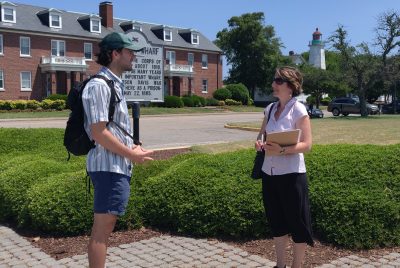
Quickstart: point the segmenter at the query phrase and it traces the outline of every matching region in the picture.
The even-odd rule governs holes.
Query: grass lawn
[[[330,117],[322,119],[311,119],[313,141],[314,144],[333,144],[337,143],[358,144],[375,144],[380,145],[400,143],[400,115],[377,115],[364,118],[359,116],[337,117]],[[230,126],[245,127],[249,127],[254,128],[254,131],[258,131],[262,121],[257,122],[229,123]]]
[[[182,114],[205,113],[233,112],[262,112],[264,108],[260,107],[248,106],[226,106],[222,107],[191,107],[175,108],[153,107],[141,107],[140,111],[142,115],[150,115],[173,114]],[[25,111],[17,112],[0,112],[0,119],[7,119],[30,118],[43,118],[64,117],[68,117],[69,113],[69,110],[65,110],[61,111],[46,111],[38,112],[40,111],[24,112]]]

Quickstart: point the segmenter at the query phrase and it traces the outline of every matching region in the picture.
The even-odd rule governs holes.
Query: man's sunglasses
[[[273,83],[274,81],[277,85],[281,85],[286,82],[290,82],[289,81],[280,77],[276,77],[273,79]]]

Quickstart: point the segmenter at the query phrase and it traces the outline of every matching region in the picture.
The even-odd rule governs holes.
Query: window
[[[194,64],[194,54],[192,53],[188,53],[188,64],[189,66],[193,66]]]
[[[101,33],[100,20],[98,19],[91,19],[90,22],[91,28],[90,26],[91,32],[94,32]]]
[[[191,37],[192,44],[199,44],[199,35],[197,33],[193,33],[192,32]]]
[[[54,56],[65,56],[65,41],[57,40],[52,40],[51,43],[51,55]]]
[[[0,34],[0,55],[4,54],[3,53],[3,35]]]
[[[140,31],[142,31],[142,29],[140,25],[133,25],[132,29]]]
[[[1,10],[2,18],[1,18],[3,22],[10,22],[15,23],[16,21],[16,11],[14,7],[8,7],[5,6],[1,8]]]
[[[202,82],[202,93],[207,93],[208,91],[208,81],[207,79],[203,79]]]
[[[93,52],[92,47],[92,43],[84,43],[84,55],[85,59],[90,60],[92,59],[92,54]]]
[[[202,54],[202,67],[203,69],[207,69],[208,67],[208,55],[206,54]]]
[[[166,63],[168,64],[175,65],[176,63],[176,56],[175,51],[167,51],[166,54],[166,60],[170,61],[168,62],[170,63]]]
[[[54,14],[50,13],[50,27],[59,28],[63,27],[62,26],[62,20],[60,15],[56,14]]]
[[[164,29],[164,41],[172,41],[172,31],[169,29]]]
[[[31,72],[21,72],[21,91],[31,91]]]
[[[0,91],[4,91],[4,75],[3,70],[0,70]]]
[[[30,56],[30,38],[28,37],[20,37],[20,55],[23,56]]]

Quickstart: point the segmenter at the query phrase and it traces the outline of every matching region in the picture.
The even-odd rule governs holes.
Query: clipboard
[[[300,129],[296,129],[292,130],[288,130],[275,132],[271,132],[267,133],[266,138],[266,142],[273,142],[278,144],[281,146],[288,146],[293,145],[298,143],[300,139],[301,131]],[[267,149],[266,151],[266,155],[281,155],[278,153],[269,152]]]

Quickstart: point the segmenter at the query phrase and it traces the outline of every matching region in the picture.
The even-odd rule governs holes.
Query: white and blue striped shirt
[[[85,114],[85,129],[89,136],[93,141],[91,134],[90,125],[101,122],[108,122],[109,107],[111,92],[106,82],[103,79],[95,78],[88,82],[83,92],[82,97]],[[90,172],[102,171],[118,173],[131,176],[132,164],[130,160],[114,153],[106,149],[101,145],[96,143],[96,147],[90,150],[87,157],[87,171]],[[104,67],[97,73],[114,81],[116,93],[122,102],[116,103],[113,120],[116,122],[129,133],[132,134],[132,128],[128,109],[124,95],[124,86],[121,79],[114,74],[108,68]],[[117,127],[111,123],[106,127],[117,139],[131,149],[133,145],[132,139],[127,136]]]

